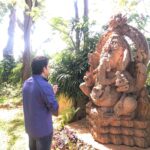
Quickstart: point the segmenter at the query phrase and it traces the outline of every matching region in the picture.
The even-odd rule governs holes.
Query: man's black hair
[[[38,75],[42,73],[44,67],[47,67],[48,63],[48,58],[43,56],[38,56],[34,58],[31,65],[32,70],[32,74],[34,75]]]

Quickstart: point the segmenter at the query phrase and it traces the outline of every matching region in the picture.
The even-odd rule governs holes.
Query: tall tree
[[[23,68],[22,77],[24,82],[30,75],[30,71],[31,55],[31,48],[30,39],[30,35],[32,24],[32,16],[31,18],[30,14],[33,4],[32,0],[25,0],[26,6],[24,14],[24,45],[23,60]]]
[[[88,7],[88,0],[84,0],[84,16],[87,20],[88,18],[88,10],[89,12]]]
[[[88,24],[89,24],[88,20],[89,21],[88,15],[89,11],[88,6],[88,0],[84,0],[84,15],[83,13],[84,27],[83,33],[84,47],[82,48],[86,49],[86,46],[88,45],[86,45],[88,37],[89,29]]]
[[[88,0],[83,0],[84,7],[83,20],[83,24],[81,29],[80,23],[81,24],[79,15],[78,4],[78,0],[74,0],[74,4],[75,18],[75,30],[76,34],[75,32],[76,36],[76,50],[79,50],[80,49],[81,35],[81,34],[83,35],[84,49],[86,48],[86,43],[85,45],[87,38],[88,40],[88,10],[89,12],[88,7]]]
[[[74,0],[74,4],[75,16],[75,26],[76,26],[75,30],[76,34],[75,32],[76,36],[76,50],[79,50],[80,46],[80,28],[78,27],[79,19],[78,5],[78,0]]]
[[[31,69],[30,65],[31,63],[31,29],[34,22],[39,16],[40,18],[41,13],[42,13],[41,11],[44,6],[43,5],[43,1],[45,0],[25,0],[26,8],[25,6],[24,17],[24,46],[23,61],[23,65],[22,78],[24,82],[30,75]]]
[[[3,50],[3,63],[4,67],[2,68],[4,68],[3,73],[3,81],[7,81],[11,71],[14,66],[14,59],[13,55],[14,39],[15,30],[16,18],[16,10],[15,5],[16,7],[16,2],[12,3],[9,4],[10,12],[9,19],[8,34],[8,38],[6,46]]]
[[[3,57],[6,58],[9,56],[13,57],[13,53],[14,41],[15,25],[16,25],[16,10],[15,5],[17,4],[13,4],[10,8],[10,13],[9,18],[11,19],[9,19],[8,34],[8,39],[7,44],[3,51]]]

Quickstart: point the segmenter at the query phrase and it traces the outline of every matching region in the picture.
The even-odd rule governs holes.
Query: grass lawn
[[[23,117],[22,108],[20,107],[21,108],[11,109],[0,109],[0,150],[28,150],[28,139],[26,133],[25,135],[24,126]]]

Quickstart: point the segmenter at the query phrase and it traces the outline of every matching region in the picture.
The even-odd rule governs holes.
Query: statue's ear
[[[125,49],[123,53],[123,55],[120,59],[119,67],[120,68],[118,69],[123,71],[124,69],[125,71],[128,65],[131,60],[130,53],[128,49]]]

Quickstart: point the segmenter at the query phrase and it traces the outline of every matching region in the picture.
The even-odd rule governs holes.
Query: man
[[[24,112],[25,128],[27,133],[29,137],[29,146],[30,150],[50,150],[53,132],[52,118],[52,114],[57,115],[58,115],[58,104],[55,98],[55,94],[57,91],[57,87],[54,88],[49,84],[47,79],[49,74],[48,61],[49,60],[45,57],[41,56],[33,58],[32,65],[31,64],[32,70],[32,76],[24,82],[23,89],[22,88],[23,96],[23,106]]]

